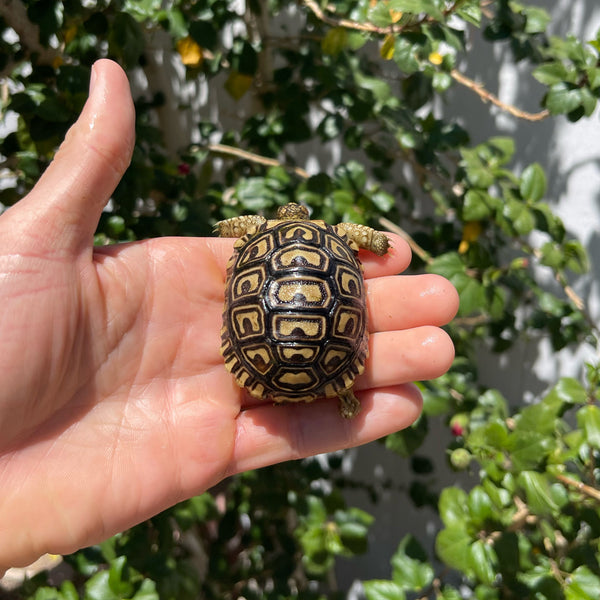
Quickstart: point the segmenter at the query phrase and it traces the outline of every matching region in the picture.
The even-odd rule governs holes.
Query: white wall
[[[458,120],[471,134],[474,145],[496,135],[509,135],[515,138],[517,150],[516,163],[520,169],[537,160],[545,169],[548,177],[547,202],[562,218],[569,233],[584,243],[590,255],[591,273],[575,282],[575,290],[583,298],[595,320],[600,313],[600,109],[593,117],[574,124],[562,117],[532,123],[520,120],[484,103],[471,91],[456,85],[449,95],[450,102],[443,107],[444,118]],[[413,476],[406,461],[385,451],[380,444],[375,443],[354,451],[350,460],[352,476],[372,485],[381,492],[381,501],[373,506],[363,491],[346,492],[346,498],[351,505],[363,507],[377,517],[371,529],[369,554],[351,561],[340,561],[337,573],[340,586],[344,589],[357,579],[390,577],[389,558],[396,549],[399,541],[406,533],[412,533],[432,549],[437,525],[435,511],[415,509],[406,493]],[[581,376],[583,360],[598,360],[596,349],[585,347],[576,352],[553,353],[547,340],[533,339],[519,344],[500,364],[497,356],[483,353],[480,366],[482,383],[500,389],[513,405],[532,400],[561,375]],[[473,50],[461,70],[470,77],[481,82],[504,101],[531,112],[538,111],[543,89],[529,74],[528,67],[511,65],[509,49],[505,45],[487,43],[477,35],[472,38]],[[594,39],[600,24],[600,4],[595,0],[526,1],[545,8],[554,16],[551,31],[557,35],[572,33],[581,39]],[[446,446],[452,435],[438,422],[432,426],[427,443],[420,453],[429,457],[444,470]],[[442,477],[435,473],[423,481],[432,481],[438,490],[453,483],[456,478],[448,472]],[[385,489],[384,482],[389,479],[393,489]],[[462,476],[465,486],[475,481]],[[547,276],[542,268],[540,276]]]

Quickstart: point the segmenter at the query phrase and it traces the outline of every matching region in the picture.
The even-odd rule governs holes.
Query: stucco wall
[[[455,86],[449,96],[450,102],[439,108],[448,119],[455,119],[466,126],[475,144],[495,135],[509,135],[515,138],[517,148],[516,163],[521,169],[536,160],[545,168],[548,178],[548,192],[546,200],[564,220],[567,230],[585,244],[591,259],[591,272],[575,283],[575,290],[586,303],[591,315],[598,320],[600,312],[600,109],[593,117],[574,124],[562,117],[532,123],[519,120],[481,102],[471,91]],[[412,533],[432,549],[437,525],[435,511],[414,508],[406,493],[413,477],[407,461],[392,455],[375,443],[352,452],[346,462],[354,477],[374,486],[381,494],[379,503],[373,505],[362,491],[346,492],[348,503],[364,508],[377,517],[371,531],[369,554],[347,563],[341,561],[337,572],[340,585],[345,588],[355,579],[390,577],[389,559],[404,534]],[[483,351],[480,365],[481,379],[486,385],[498,388],[514,404],[531,401],[561,375],[581,376],[583,360],[598,360],[596,349],[585,347],[576,352],[554,353],[545,339],[532,339],[517,345],[500,363],[497,357]],[[529,74],[529,67],[511,65],[508,47],[498,44],[489,44],[477,36],[472,36],[473,50],[461,70],[500,96],[501,100],[532,112],[538,111],[543,88]],[[600,4],[595,0],[539,0],[531,3],[545,8],[553,15],[552,32],[558,35],[572,33],[583,39],[594,39],[600,24]],[[421,453],[431,458],[446,474],[435,472],[421,480],[433,482],[437,490],[455,482],[457,477],[446,471],[444,452],[452,434],[441,424],[433,424],[426,444]],[[461,476],[463,486],[470,485],[468,476]],[[547,286],[553,286],[552,280],[547,278]],[[547,277],[542,268],[539,276]]]

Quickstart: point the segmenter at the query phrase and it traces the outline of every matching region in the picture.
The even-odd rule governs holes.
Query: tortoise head
[[[278,208],[277,215],[277,220],[309,220],[309,213],[306,207],[293,202],[287,204]]]

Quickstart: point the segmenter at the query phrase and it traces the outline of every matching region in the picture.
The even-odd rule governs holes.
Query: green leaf
[[[353,522],[343,523],[338,528],[341,544],[353,554],[362,554],[366,552],[368,548],[368,529],[364,524]]]
[[[562,377],[558,382],[546,396],[543,401],[546,403],[554,404],[558,403],[559,407],[563,403],[568,405],[573,404],[583,404],[587,402],[587,394],[582,384],[576,379],[569,377]]]
[[[529,507],[535,514],[546,515],[559,512],[559,507],[553,499],[548,480],[544,474],[533,471],[523,471],[518,475],[517,480],[518,484],[522,487],[525,492],[527,503]]]
[[[385,81],[379,78],[366,76],[358,71],[354,75],[355,82],[360,88],[365,89],[372,93],[377,102],[384,103],[389,99],[392,94],[389,84]]]
[[[357,161],[352,160],[338,166],[335,171],[335,175],[339,185],[344,189],[355,193],[363,191],[366,185],[367,177],[365,169],[363,165]]]
[[[328,30],[321,42],[321,48],[324,54],[336,56],[342,52],[347,47],[348,34],[347,29],[342,27],[335,27]]]
[[[189,34],[194,41],[201,47],[213,51],[217,48],[218,42],[218,31],[214,23],[206,20],[194,19],[189,25]]]
[[[545,242],[540,249],[540,262],[544,265],[556,269],[560,269],[564,263],[564,255],[560,246],[551,242]]]
[[[143,33],[139,24],[131,15],[123,12],[118,12],[115,16],[112,26],[109,30],[109,51],[113,56],[121,57],[127,66],[132,67],[136,66],[143,52],[145,45]]]
[[[160,596],[156,588],[156,583],[152,580],[145,578],[141,585],[135,594],[132,598],[132,600],[160,600]]]
[[[547,186],[546,177],[544,170],[538,163],[533,163],[526,168],[521,176],[520,183],[520,192],[523,199],[532,202],[537,202],[545,195]]]
[[[395,199],[392,195],[388,193],[383,190],[378,190],[371,194],[371,199],[377,209],[383,213],[388,213],[394,208],[395,204]]]
[[[405,13],[412,13],[414,14],[425,13],[440,21],[445,21],[444,16],[442,12],[435,4],[432,0],[389,0],[389,7],[393,10]]]
[[[481,282],[472,277],[466,275],[465,278],[461,278],[460,281],[455,281],[454,283],[460,298],[459,315],[464,316],[480,312],[485,305],[486,295],[485,289]]]
[[[587,272],[589,268],[589,263],[586,251],[580,242],[573,240],[574,241],[569,241],[563,244],[563,247],[565,259],[565,267],[571,270],[575,273],[580,274]]]
[[[470,516],[476,526],[483,527],[488,520],[494,520],[495,510],[491,501],[484,489],[480,486],[476,486],[469,492],[468,499],[468,508]]]
[[[80,597],[74,585],[71,581],[66,581],[60,586],[59,590],[53,587],[41,587],[37,588],[34,595],[28,596],[28,600],[79,600]]]
[[[403,589],[398,585],[392,581],[384,580],[369,580],[362,583],[365,594],[366,600],[405,600],[406,597]]]
[[[594,448],[600,449],[600,408],[595,405],[586,405],[579,410],[577,414],[577,421],[580,428],[583,429],[587,443]]]
[[[451,75],[445,72],[440,71],[436,71],[433,76],[432,81],[432,85],[436,92],[441,93],[449,89],[453,81]]]
[[[436,552],[441,561],[450,567],[458,570],[466,574],[470,572],[472,568],[472,562],[470,548],[473,540],[464,527],[453,526],[441,530],[437,536],[435,544]]]
[[[517,234],[524,236],[530,233],[535,226],[535,217],[532,211],[524,202],[511,198],[505,202],[503,209],[503,214],[511,224]]]
[[[484,583],[490,585],[494,582],[496,573],[495,564],[495,554],[492,546],[481,540],[477,540],[470,545],[470,564],[477,578]]]
[[[565,596],[566,600],[597,600],[600,596],[600,578],[586,566],[579,566],[570,576],[566,578]]]
[[[442,490],[440,497],[438,506],[440,517],[445,525],[450,528],[454,527],[459,528],[464,527],[465,522],[468,518],[468,511],[467,506],[468,498],[466,493],[461,489],[457,487],[449,487]]]
[[[482,17],[482,11],[479,2],[462,3],[457,11],[457,15],[469,23],[470,23],[480,29]]]
[[[487,145],[491,149],[493,150],[493,158],[490,157],[489,162],[493,167],[499,167],[507,164],[513,157],[515,153],[515,141],[512,137],[494,136],[488,140]]]
[[[456,288],[460,298],[460,302],[459,315],[467,315],[476,312],[484,306],[486,301],[486,294],[485,289],[481,282],[467,274],[466,270],[466,266],[459,254],[455,252],[449,252],[435,258],[428,266],[428,271],[434,273],[441,275],[449,279]]]
[[[565,114],[570,113],[582,105],[583,98],[581,89],[574,85],[565,82],[561,82],[551,86],[545,100],[545,105],[552,115]]]
[[[556,61],[537,67],[531,74],[541,83],[549,86],[563,82],[569,82],[574,83],[576,73],[574,69],[568,70],[566,66],[560,61]]]
[[[547,11],[542,8],[536,7],[525,7],[522,12],[526,15],[525,33],[530,34],[543,33],[546,31],[547,27],[551,20],[551,18]]]
[[[376,2],[368,12],[367,19],[373,24],[378,27],[386,27],[392,24],[392,17],[390,12],[390,8],[388,4],[384,2]]]
[[[114,594],[109,583],[109,575],[108,571],[101,571],[86,581],[85,585],[84,600],[120,600],[119,596]]]
[[[513,466],[516,471],[538,467],[552,451],[555,447],[556,443],[552,435],[540,433],[534,430],[521,430],[513,433],[510,437],[510,447],[512,451],[511,458]]]
[[[123,4],[123,9],[139,21],[143,22],[144,21],[153,18],[155,14],[159,11],[161,4],[161,0],[126,0]]]
[[[401,71],[408,75],[419,71],[419,63],[417,59],[417,53],[412,43],[403,36],[397,36],[396,39],[393,60]],[[377,6],[384,5],[384,2],[377,2]]]
[[[426,438],[428,431],[428,422],[426,416],[421,416],[417,421],[410,426],[398,432],[388,435],[385,440],[386,448],[404,457],[411,456],[423,443]]]
[[[406,535],[401,541],[391,560],[393,571],[392,577],[395,583],[402,588],[408,591],[418,591],[430,585],[433,580],[434,574],[432,567],[427,561],[427,555],[415,538],[411,535]]]
[[[486,219],[492,214],[493,208],[496,203],[492,197],[484,191],[475,189],[471,189],[466,192],[463,204],[462,212],[462,216],[465,221],[478,221]]]

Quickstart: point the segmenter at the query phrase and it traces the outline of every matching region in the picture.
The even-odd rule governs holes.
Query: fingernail
[[[91,73],[89,87],[89,95],[91,96],[93,93],[93,89],[94,89],[97,78],[97,74],[96,72],[95,65],[93,65],[91,69]]]

